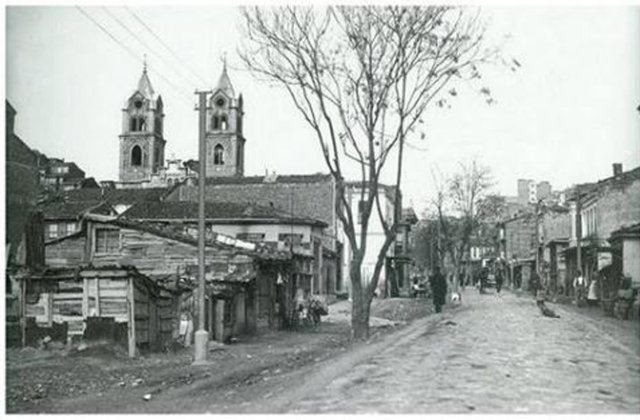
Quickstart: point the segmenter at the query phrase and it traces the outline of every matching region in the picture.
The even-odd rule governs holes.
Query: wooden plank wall
[[[82,336],[86,327],[84,320],[88,317],[100,316],[105,317],[113,317],[116,322],[128,322],[126,303],[127,278],[88,278],[77,280],[66,280],[58,282],[58,291],[54,293],[41,293],[37,302],[26,305],[26,316],[35,318],[37,323],[44,326],[53,323],[67,323],[69,336]]]
[[[85,259],[85,239],[83,236],[71,238],[62,241],[45,245],[45,265],[52,267],[71,267],[81,265]]]
[[[175,276],[176,272],[182,272],[186,266],[197,265],[197,246],[187,244],[141,231],[121,228],[120,233],[120,251],[116,254],[97,254],[93,253],[91,261],[95,266],[108,265],[132,265],[141,273],[152,277]],[[218,262],[222,263],[245,264],[252,261],[251,257],[243,255],[235,255],[232,251],[225,249],[217,249],[207,248],[205,255],[207,264]]]

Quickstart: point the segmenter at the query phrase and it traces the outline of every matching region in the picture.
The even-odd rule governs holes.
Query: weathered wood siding
[[[45,245],[45,265],[52,267],[71,267],[81,265],[85,259],[85,236],[78,236]]]
[[[108,254],[95,253],[92,248],[91,262],[96,266],[113,265],[126,265],[135,266],[139,272],[152,277],[159,277],[174,275],[178,272],[184,272],[186,266],[197,265],[197,247],[174,240],[159,236],[143,231],[120,228],[120,247],[118,253]],[[206,263],[230,263],[239,264],[251,262],[251,257],[235,253],[231,250],[207,248],[205,254]],[[95,227],[101,227],[98,223]]]

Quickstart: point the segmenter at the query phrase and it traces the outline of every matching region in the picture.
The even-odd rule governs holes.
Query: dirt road
[[[470,288],[463,295],[463,305],[446,308],[444,313],[417,318],[404,327],[378,330],[369,342],[353,344],[346,343],[343,330],[332,331],[339,324],[324,324],[325,330],[314,334],[287,335],[284,347],[282,333],[274,333],[271,341],[263,337],[250,344],[228,348],[234,355],[214,357],[211,365],[199,367],[182,364],[174,368],[171,375],[160,376],[136,388],[117,389],[103,395],[86,395],[49,402],[30,412],[171,413],[561,413],[640,413],[640,324],[602,317],[596,312],[570,306],[550,305],[562,317],[558,319],[542,317],[532,298],[509,293],[480,295]],[[185,377],[189,379],[174,386],[165,380]],[[152,396],[148,402],[141,397],[148,393]]]

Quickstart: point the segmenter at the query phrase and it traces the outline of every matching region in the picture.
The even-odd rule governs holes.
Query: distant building
[[[120,136],[119,171],[119,181],[125,183],[137,182],[150,180],[152,176],[159,173],[163,165],[166,141],[163,135],[163,123],[164,117],[162,97],[154,91],[148,76],[145,63],[143,71],[136,88],[126,101],[122,110],[122,127]]]
[[[6,130],[5,184],[6,192],[6,211],[5,215],[6,225],[6,235],[5,239],[7,259],[8,264],[15,262],[24,264],[26,256],[24,237],[25,229],[30,213],[35,207],[39,191],[38,174],[38,154],[26,145],[14,132],[16,111],[7,100],[5,104]]]
[[[343,243],[338,235],[339,224],[336,212],[336,186],[332,176],[327,174],[297,175],[282,175],[270,174],[266,176],[246,176],[238,177],[226,176],[214,177],[206,179],[205,200],[212,203],[236,203],[246,206],[250,204],[257,207],[274,209],[293,218],[301,218],[317,220],[326,224],[321,237],[313,238],[312,246],[316,263],[312,289],[314,294],[332,294],[345,289],[341,272],[343,253]],[[177,185],[167,197],[166,201],[176,201],[197,202],[198,198],[197,180]],[[285,225],[281,233],[285,235],[288,231]],[[327,256],[327,265],[323,261],[323,255]]]
[[[517,181],[518,203],[522,205],[530,204],[534,204],[541,200],[550,200],[553,196],[551,185],[548,181],[542,181],[537,183],[533,180],[529,179],[520,179]]]
[[[587,278],[591,279],[596,272],[601,272],[611,266],[613,257],[609,238],[617,236],[613,234],[622,228],[631,226],[640,222],[640,166],[624,173],[620,164],[614,164],[612,176],[596,183],[584,184],[574,187],[572,194],[568,199],[570,205],[571,225],[570,244],[564,252],[567,262],[568,274],[572,279],[580,268]],[[580,241],[581,267],[577,266],[577,249],[578,241]],[[639,279],[633,279],[634,285],[640,283]]]
[[[68,191],[84,187],[96,187],[97,183],[91,177],[88,181],[85,177],[85,172],[79,168],[77,164],[73,162],[67,162],[63,159],[57,158],[48,158],[41,153],[39,162],[40,182],[41,186],[46,190],[51,191]]]

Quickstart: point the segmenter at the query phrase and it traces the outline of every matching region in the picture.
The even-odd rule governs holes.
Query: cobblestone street
[[[463,305],[454,309],[448,308],[438,321],[429,328],[422,328],[428,321],[421,321],[411,326],[405,338],[355,365],[352,369],[330,381],[325,388],[302,399],[285,410],[297,412],[400,413],[640,413],[640,341],[637,328],[628,321],[589,317],[569,306],[551,305],[562,318],[556,319],[543,317],[532,299],[508,293],[479,295],[475,289],[467,289],[463,296]]]

